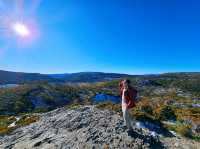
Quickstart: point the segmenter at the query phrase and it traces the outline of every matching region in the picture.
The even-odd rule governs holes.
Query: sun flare
[[[13,24],[12,27],[13,31],[18,35],[24,37],[26,37],[30,35],[30,32],[28,26],[22,23],[18,22],[17,22]]]

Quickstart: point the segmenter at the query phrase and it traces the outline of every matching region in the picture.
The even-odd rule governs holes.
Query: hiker
[[[137,90],[130,85],[131,81],[126,79],[121,81],[120,81],[119,85],[120,95],[122,99],[122,107],[123,117],[125,124],[125,125],[128,129],[128,132],[133,131],[132,126],[133,119],[132,121],[131,118],[130,112],[131,108],[135,107],[136,105],[135,106],[135,102],[137,95]]]

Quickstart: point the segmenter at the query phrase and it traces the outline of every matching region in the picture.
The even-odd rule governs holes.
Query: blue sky
[[[0,21],[6,18],[9,20],[11,16],[16,20],[20,17],[24,22],[33,21],[37,27],[38,36],[28,43],[24,43],[19,36],[13,35],[5,24],[0,22],[0,69],[5,70],[29,72],[52,73],[60,73],[90,71],[114,72],[137,74],[189,71],[200,71],[200,41],[200,2],[191,0],[119,0],[31,0],[27,1],[23,0],[9,1],[0,0]]]

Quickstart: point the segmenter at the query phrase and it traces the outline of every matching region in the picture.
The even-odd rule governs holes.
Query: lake
[[[106,102],[110,101],[114,103],[121,103],[121,99],[120,96],[116,96],[102,93],[98,94],[97,94],[93,97],[92,101],[93,99],[93,102],[99,103],[100,102]]]

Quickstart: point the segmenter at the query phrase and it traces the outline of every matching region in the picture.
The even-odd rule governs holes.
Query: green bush
[[[191,138],[192,137],[192,133],[191,126],[189,125],[178,125],[176,128],[176,132],[177,132],[183,136]]]
[[[182,123],[178,121],[176,124],[177,125],[165,124],[166,129],[167,128],[168,129],[176,132],[182,136],[187,137],[192,139],[193,135],[191,127],[191,125],[185,124]]]
[[[172,107],[168,106],[162,106],[160,110],[157,114],[158,114],[158,118],[161,120],[176,120],[176,116],[174,110],[173,111]]]
[[[194,135],[190,138],[196,141],[200,142],[200,136],[196,136]]]
[[[150,105],[146,105],[141,107],[141,111],[142,111],[151,115],[153,114],[153,109]]]

